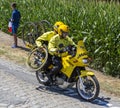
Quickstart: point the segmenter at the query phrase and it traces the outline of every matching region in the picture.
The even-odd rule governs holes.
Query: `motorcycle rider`
[[[69,36],[68,38],[69,28],[67,25],[60,25],[58,29],[58,34],[51,38],[50,42],[49,40],[48,49],[49,52],[52,56],[52,61],[53,67],[50,72],[49,76],[49,80],[52,81],[53,81],[52,77],[54,76],[52,75],[57,75],[58,72],[62,69],[62,65],[61,56],[63,52],[63,49],[67,46],[71,45],[75,45],[76,46],[75,44]]]
[[[49,31],[45,33],[44,33],[40,36],[37,38],[35,42],[36,42],[37,47],[41,47],[43,44],[48,45],[49,42],[51,38],[57,34],[58,32],[58,28],[59,26],[65,24],[63,22],[59,21],[58,21],[54,24],[53,28],[54,30],[53,31]],[[51,56],[52,55],[48,54],[48,59],[45,65],[44,66],[45,69],[47,69],[47,68],[51,63]]]

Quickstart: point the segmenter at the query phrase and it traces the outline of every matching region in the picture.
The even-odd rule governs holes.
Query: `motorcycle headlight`
[[[88,58],[85,58],[82,60],[84,64],[90,63],[89,62]]]

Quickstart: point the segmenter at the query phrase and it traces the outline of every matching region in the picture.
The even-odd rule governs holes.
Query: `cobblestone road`
[[[120,107],[111,107],[111,104],[105,104],[108,103],[104,101],[104,103],[100,105],[100,104],[98,105],[94,103],[85,102],[79,99],[76,93],[69,94],[66,92],[73,92],[73,90],[65,91],[59,90],[56,88],[44,88],[44,86],[38,84],[34,75],[30,74],[28,74],[27,70],[11,62],[6,62],[1,59],[0,60],[0,108],[120,108]],[[117,100],[117,104],[119,101],[120,100]],[[39,89],[36,89],[37,88]]]
[[[74,99],[70,99],[69,97],[62,95],[57,95],[50,93],[41,92],[35,89],[37,87],[35,86],[20,80],[16,79],[16,77],[8,73],[0,72],[0,104],[0,108],[87,108],[84,105],[79,102],[79,100]]]

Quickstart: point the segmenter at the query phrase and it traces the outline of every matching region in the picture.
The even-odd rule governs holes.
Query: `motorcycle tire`
[[[99,82],[98,82],[97,78],[93,75],[94,76],[90,76],[82,77],[82,83],[83,81],[82,85],[79,79],[78,79],[76,83],[76,88],[79,95],[83,100],[90,101],[90,102],[94,100],[98,97],[100,90]],[[83,89],[84,87],[84,91]]]
[[[39,83],[44,85],[49,86],[50,84],[49,79],[45,73],[43,72],[45,71],[39,70],[37,71],[36,72],[36,77]]]

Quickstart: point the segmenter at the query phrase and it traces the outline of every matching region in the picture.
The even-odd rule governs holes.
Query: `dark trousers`
[[[44,66],[44,69],[47,70],[48,68],[52,63],[52,54],[51,56],[48,52],[48,58]]]
[[[54,56],[52,58],[53,67],[50,72],[51,75],[57,75],[62,68],[62,62],[60,57]]]

